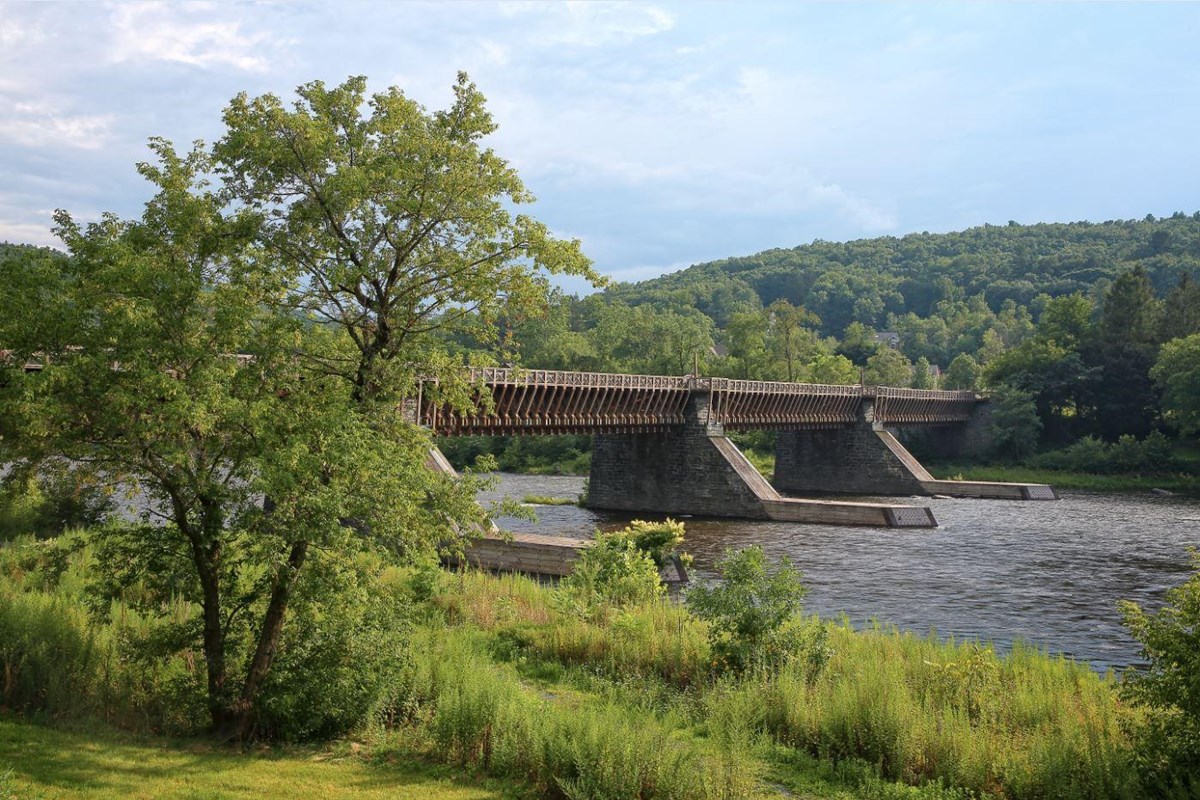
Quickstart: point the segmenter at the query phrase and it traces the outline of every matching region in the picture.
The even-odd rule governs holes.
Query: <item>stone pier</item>
[[[935,527],[937,522],[928,508],[903,505],[810,500],[782,497],[725,435],[721,425],[713,421],[707,393],[693,391],[686,406],[683,425],[659,432],[597,434],[594,441],[587,505],[592,508],[625,512],[706,516],[832,524],[896,527]]]
[[[907,495],[934,495],[1023,500],[1055,500],[1058,496],[1049,485],[972,481],[936,480],[890,431],[874,418],[872,401],[867,400],[862,403],[862,418],[854,425],[826,430],[781,431],[777,436],[774,487],[784,495],[822,493]],[[958,446],[972,454],[987,434],[986,420],[973,418],[965,424],[948,429],[939,437],[939,446],[946,449]]]

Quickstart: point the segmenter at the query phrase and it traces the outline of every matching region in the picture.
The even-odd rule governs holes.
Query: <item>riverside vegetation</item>
[[[696,589],[685,606],[665,599],[655,569],[682,530],[643,525],[602,539],[561,586],[438,569],[489,516],[476,501],[482,480],[470,471],[457,480],[425,468],[432,436],[395,413],[422,385],[432,401],[465,411],[477,389],[463,380],[463,364],[504,363],[682,373],[715,350],[708,310],[722,318],[732,375],[846,383],[861,366],[869,383],[928,379],[869,330],[888,309],[841,269],[798,271],[806,299],[756,295],[790,280],[724,281],[712,296],[615,292],[577,300],[548,291],[550,275],[572,275],[603,286],[577,240],[561,240],[520,208],[533,200],[514,169],[484,143],[497,128],[476,85],[460,73],[448,108],[429,111],[394,87],[368,95],[365,77],[299,86],[295,101],[238,95],[225,107],[221,139],[183,151],[158,138],[138,170],[154,194],[134,220],[107,213],[88,225],[58,211],[53,231],[67,251],[0,245],[0,462],[5,468],[0,507],[0,684],[4,740],[74,741],[27,727],[27,720],[185,737],[220,754],[197,761],[198,791],[232,792],[212,775],[240,745],[348,741],[363,753],[351,767],[417,758],[496,777],[510,790],[563,798],[748,797],[777,794],[885,797],[1117,797],[1194,792],[1196,705],[1190,690],[1200,578],[1187,582],[1160,614],[1125,611],[1152,667],[1129,684],[1019,646],[1011,652],[802,617],[798,575],[751,550],[728,557],[724,588]],[[1097,271],[1112,282],[1083,295],[1076,280],[1034,282],[1037,317],[1011,297],[964,296],[952,275],[971,265],[931,253],[935,293],[903,305],[909,340],[942,348],[955,382],[995,381],[999,440],[1010,456],[1092,434],[1115,447],[1129,434],[1147,454],[1155,429],[1195,435],[1200,332],[1194,284],[1169,280],[1192,269],[1198,219],[1180,218],[1066,230],[1118,257]],[[119,790],[42,768],[5,744],[0,792],[108,797]],[[1072,264],[1035,255],[1015,265],[1054,271]],[[110,764],[139,749],[105,737]],[[587,453],[569,448],[545,462],[582,463]],[[932,275],[916,275],[906,291],[917,297]],[[660,307],[691,299],[695,314]],[[932,307],[942,325],[917,316]]]
[[[283,770],[314,751],[338,764],[323,781],[371,773],[371,784],[418,785],[436,775],[417,765],[439,763],[454,768],[445,796],[468,774],[506,781],[492,787],[543,798],[749,798],[794,793],[812,797],[943,798],[990,796],[1011,798],[1182,797],[1195,790],[1199,711],[1189,677],[1196,666],[1200,573],[1170,594],[1168,609],[1153,615],[1131,606],[1124,611],[1153,666],[1123,680],[1019,644],[1003,655],[988,645],[917,636],[880,625],[857,631],[844,622],[803,615],[800,576],[787,562],[772,566],[755,547],[725,556],[720,585],[693,587],[682,604],[667,598],[657,576],[658,563],[682,542],[682,524],[637,523],[586,551],[575,574],[553,587],[520,576],[444,572],[434,564],[404,569],[360,556],[337,571],[353,587],[337,606],[309,607],[299,602],[272,679],[262,692],[258,736],[282,742],[342,742],[275,753]],[[178,644],[179,626],[196,615],[183,599],[150,613],[100,592],[102,552],[75,531],[50,539],[20,538],[0,551],[0,702],[11,716],[0,728],[0,788],[49,796],[108,797],[40,766],[66,734],[42,733],[28,723],[117,728],[145,735],[199,737],[207,727],[204,669],[196,649]],[[219,769],[244,769],[250,787],[255,763],[221,747],[192,766],[201,785]],[[148,740],[99,735],[109,784],[122,786],[121,748],[149,747]],[[43,755],[26,761],[11,745],[26,736]],[[160,758],[168,763],[190,746],[178,739]]]

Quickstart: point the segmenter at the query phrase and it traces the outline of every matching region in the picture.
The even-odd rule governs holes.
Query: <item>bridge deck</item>
[[[435,400],[436,392],[422,392],[417,420],[442,435],[578,434],[655,432],[682,426],[689,397],[696,392],[710,395],[707,421],[731,430],[828,428],[850,425],[861,419],[865,403],[870,402],[872,419],[891,425],[951,424],[965,422],[982,396],[970,391],[940,391],[868,386],[843,386],[682,376],[654,376],[501,368],[473,368],[470,380],[476,385],[473,410],[462,411]]]

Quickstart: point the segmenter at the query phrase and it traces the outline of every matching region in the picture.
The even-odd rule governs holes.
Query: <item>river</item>
[[[934,631],[940,636],[990,641],[1003,650],[1016,639],[1090,663],[1096,669],[1120,668],[1138,661],[1137,646],[1122,626],[1116,603],[1127,598],[1149,607],[1160,606],[1165,590],[1184,581],[1190,569],[1186,547],[1200,545],[1200,499],[1177,496],[1064,492],[1059,502],[911,498],[905,502],[930,504],[941,526],[935,529],[888,529],[686,518],[686,550],[695,556],[693,580],[713,577],[713,565],[725,549],[758,544],[772,557],[788,556],[805,575],[807,609],[828,618],[844,614],[857,626],[873,619],[919,633]],[[582,536],[596,529],[620,528],[629,517],[591,511],[574,506],[540,506],[536,523],[505,518],[499,522],[505,529]],[[502,474],[485,499],[539,495],[574,498],[583,490],[583,478]]]

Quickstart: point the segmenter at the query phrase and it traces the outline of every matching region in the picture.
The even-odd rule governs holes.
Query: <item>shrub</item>
[[[695,585],[686,595],[688,609],[707,622],[715,664],[720,669],[742,670],[752,666],[772,667],[781,663],[799,645],[787,623],[800,612],[802,598],[806,593],[800,574],[785,557],[775,568],[769,568],[761,547],[752,546],[735,553],[729,551],[716,566],[724,581],[712,586]]]
[[[650,555],[637,547],[634,541],[623,532],[598,534],[596,544],[583,550],[573,566],[571,574],[560,583],[563,610],[591,619],[604,617],[611,608],[628,606],[648,602],[666,593],[659,576],[659,569]]]
[[[328,559],[314,566],[298,586],[277,659],[262,690],[255,716],[259,735],[292,741],[321,739],[341,735],[366,722],[377,720],[394,702],[394,696],[407,662],[409,624],[403,586],[385,586],[379,579],[377,565]]]
[[[1139,732],[1138,760],[1147,783],[1165,796],[1195,797],[1200,794],[1200,701],[1200,552],[1193,550],[1191,554],[1195,570],[1183,584],[1167,591],[1166,604],[1157,612],[1148,613],[1130,600],[1120,603],[1124,623],[1141,646],[1141,653],[1148,663],[1146,671],[1128,673],[1124,686],[1127,697],[1145,705],[1149,711],[1146,724]]]
[[[657,567],[661,568],[669,556],[677,552],[685,537],[684,524],[668,518],[660,522],[633,520],[627,528],[613,535],[631,540],[636,548],[648,554]]]
[[[624,530],[608,533],[598,532],[596,544],[582,551],[569,576],[561,582],[561,599],[565,610],[590,618],[602,616],[613,607],[625,607],[645,603],[663,595],[665,591],[658,574],[667,558],[676,553],[684,538],[684,524],[670,519],[660,522],[635,520]]]
[[[1140,441],[1130,435],[1122,435],[1116,443],[1108,444],[1092,436],[1085,437],[1065,448],[1035,456],[1027,460],[1028,465],[1036,468],[1098,474],[1168,474],[1180,470],[1180,465],[1174,455],[1170,439],[1156,430]]]

